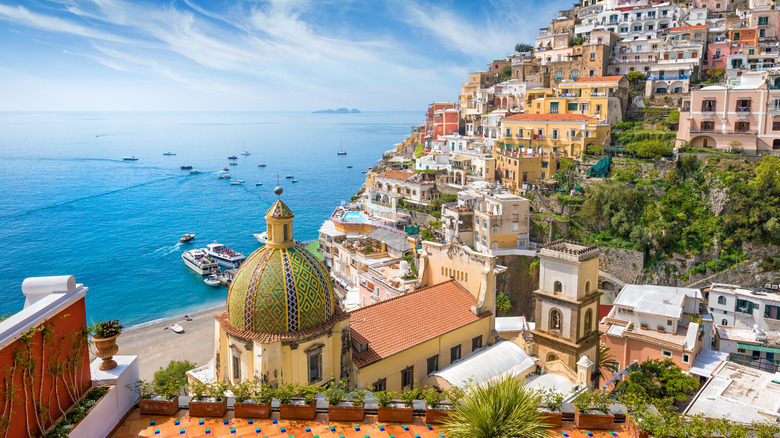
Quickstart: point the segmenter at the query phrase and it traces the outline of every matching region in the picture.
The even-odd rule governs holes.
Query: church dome
[[[267,211],[266,218],[268,225],[268,243],[251,254],[240,267],[230,286],[227,302],[228,321],[233,327],[247,332],[284,333],[308,329],[326,322],[333,316],[335,303],[331,278],[323,264],[310,252],[292,239],[292,212],[280,199]]]

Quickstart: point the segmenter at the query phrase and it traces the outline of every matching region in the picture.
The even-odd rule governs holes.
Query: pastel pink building
[[[706,147],[724,150],[739,150],[749,153],[759,153],[780,150],[780,73],[771,74],[765,71],[758,72],[744,72],[741,76],[722,85],[708,86],[692,92],[690,97],[684,97],[676,143],[678,147],[684,142],[689,142],[694,147]]]
[[[733,47],[732,41],[726,40],[710,43],[707,48],[707,53],[703,63],[703,69],[716,68],[720,68],[727,69],[727,60],[728,56],[739,52],[740,47]]]

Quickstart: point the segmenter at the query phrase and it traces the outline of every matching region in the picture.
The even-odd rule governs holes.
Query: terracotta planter
[[[438,408],[434,408],[426,407],[426,413],[425,420],[427,424],[440,424],[444,422],[448,417],[453,410],[451,409]]]
[[[280,404],[280,417],[283,419],[306,420],[313,420],[316,416],[316,405],[294,404]]]
[[[635,423],[632,418],[628,417],[627,422],[628,428],[632,438],[649,438],[650,434],[647,432],[641,431]]]
[[[579,410],[575,409],[575,423],[577,427],[584,429],[610,429],[613,425],[614,419],[614,415],[610,414],[601,414],[581,413]]]
[[[377,410],[379,422],[396,422],[409,423],[413,422],[413,408],[409,407],[378,407]]]
[[[160,415],[173,416],[179,409],[179,397],[177,396],[170,400],[158,400],[142,399],[139,401],[140,407],[140,413],[143,415]]]
[[[236,402],[234,402],[234,417],[239,418],[266,419],[270,417],[271,413],[271,403]]]
[[[665,330],[659,329],[656,331],[659,333],[665,333]]]
[[[332,421],[355,422],[362,422],[364,417],[364,407],[362,406],[333,406],[332,405],[328,407],[329,420]]]
[[[96,348],[95,355],[103,360],[102,361],[98,369],[105,371],[113,369],[117,367],[117,363],[112,358],[118,351],[118,347],[116,344],[116,338],[120,335],[116,335],[108,338],[91,338]]]
[[[650,329],[646,326],[641,326],[641,329],[643,330],[647,330]]]
[[[189,413],[191,417],[223,417],[227,411],[227,399],[226,397],[219,401],[199,401],[191,400],[189,403]]]
[[[549,412],[541,411],[540,414],[541,420],[549,425],[554,428],[558,428],[561,427],[562,421],[562,416],[563,416],[562,412]]]

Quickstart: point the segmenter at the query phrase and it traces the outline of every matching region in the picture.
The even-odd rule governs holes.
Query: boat
[[[286,175],[285,178],[290,179],[294,178],[294,176],[290,175]]]
[[[185,170],[193,169],[191,168],[194,166],[187,164],[180,166],[180,169]]]
[[[170,152],[166,152],[162,154],[165,156],[174,156],[177,154],[175,153]]]
[[[226,167],[221,170],[225,172],[229,171],[229,169],[230,168]]]
[[[219,287],[221,284],[220,280],[216,277],[216,276],[212,275],[207,277],[203,280],[206,285],[213,287]]]
[[[353,166],[352,165],[348,165],[345,167],[349,168],[353,168]]]
[[[292,183],[296,183],[299,181],[297,179],[293,179],[292,182]]]
[[[339,151],[336,153],[339,155],[347,155],[347,152],[342,149],[342,146],[340,142]]]
[[[246,156],[250,155],[252,154],[248,151],[244,150],[241,154],[241,155]]]
[[[256,186],[261,186],[264,184],[261,182],[259,182],[254,185]]]
[[[245,259],[245,257],[242,253],[229,249],[225,245],[217,243],[213,243],[206,246],[205,252],[208,256],[216,261],[219,265],[231,268],[238,268]]]
[[[180,238],[179,242],[182,243],[190,241],[194,239],[195,238],[195,234],[185,234]]]
[[[237,165],[237,162],[230,162],[229,165],[233,166]]]
[[[252,234],[257,240],[259,243],[263,243],[263,244],[267,243],[267,231],[264,231],[266,232]]]
[[[241,185],[245,182],[242,180],[235,180],[237,181],[233,181],[229,184],[234,185]]]
[[[265,163],[261,163],[257,166],[260,167],[266,167],[266,164]]]
[[[210,257],[204,249],[194,249],[185,252],[182,254],[182,258],[187,266],[196,272],[201,275],[209,275],[214,273],[218,268],[218,263],[214,259]]]
[[[245,180],[238,180],[235,182],[238,182],[242,184],[245,183]]]
[[[367,174],[368,172],[364,170],[360,172],[363,174]]]
[[[189,173],[192,174],[197,174],[202,173],[197,169],[193,169],[195,170],[190,170]]]
[[[219,179],[229,179],[232,177],[228,174],[223,174],[218,176]]]
[[[236,160],[238,157],[235,155],[230,155],[232,156],[228,156],[228,159],[232,160]]]
[[[178,324],[175,324],[175,323],[170,326],[170,329],[174,332],[178,334],[184,333],[184,331],[183,327]]]
[[[187,321],[192,321],[192,319],[189,315],[185,314],[183,318]]]
[[[125,161],[137,161],[138,159],[137,157],[133,156],[126,156],[122,158]]]

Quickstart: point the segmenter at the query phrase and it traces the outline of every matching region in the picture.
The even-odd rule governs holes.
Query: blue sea
[[[179,256],[183,251],[217,241],[248,255],[260,246],[252,235],[265,230],[264,213],[276,199],[277,174],[281,176],[282,198],[295,213],[294,237],[303,241],[317,239],[317,230],[337,206],[359,190],[366,176],[360,172],[376,164],[382,153],[406,138],[412,125],[422,123],[422,112],[376,112],[338,115],[295,112],[77,113],[0,113],[0,275],[5,281],[0,293],[0,315],[19,311],[23,307],[22,280],[31,276],[71,275],[89,288],[86,302],[89,321],[118,318],[128,326],[224,304],[228,289],[207,287],[201,277],[186,267]],[[234,186],[216,176],[226,166],[233,180],[247,180],[243,186]],[[196,233],[195,241],[183,244],[177,243],[182,233]],[[179,168],[186,163],[203,172],[197,176]],[[228,155],[238,155],[238,166],[228,166]],[[122,156],[138,156],[138,161],[122,161]],[[349,153],[345,156],[336,155],[340,147]],[[293,184],[285,175],[294,175],[298,182]],[[170,150],[175,156],[162,155]],[[240,155],[246,149],[251,155]]]

